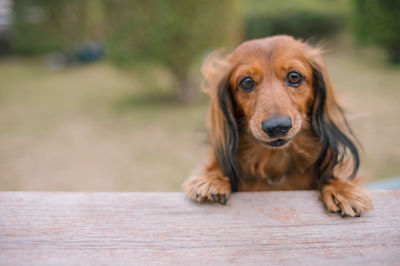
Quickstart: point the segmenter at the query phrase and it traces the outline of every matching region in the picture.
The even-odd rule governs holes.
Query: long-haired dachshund
[[[210,101],[207,124],[212,149],[208,162],[184,182],[184,191],[187,197],[198,202],[218,202],[224,205],[228,202],[231,192],[240,191],[261,191],[318,189],[321,193],[321,198],[329,211],[341,213],[342,216],[358,216],[373,208],[371,198],[366,190],[361,187],[355,179],[359,166],[359,155],[350,129],[336,96],[335,91],[322,59],[320,50],[289,36],[276,36],[244,42],[225,58],[213,55],[204,63],[203,70],[206,85],[205,90],[210,96]]]

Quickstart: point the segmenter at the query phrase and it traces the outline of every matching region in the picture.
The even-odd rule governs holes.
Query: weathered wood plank
[[[212,205],[201,205],[184,200],[182,193],[70,193],[48,192],[0,192],[0,265],[99,264],[228,264],[280,264],[319,265],[333,264],[400,265],[400,191],[373,191],[375,210],[360,218],[344,218],[326,212],[319,200],[316,192],[308,191],[285,192],[239,193],[233,195],[232,201],[228,206]]]

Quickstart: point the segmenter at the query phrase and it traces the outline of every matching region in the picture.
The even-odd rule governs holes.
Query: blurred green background
[[[400,104],[400,0],[290,0],[282,1],[260,0],[58,0],[0,0],[0,190],[127,191],[179,191],[183,181],[197,164],[205,159],[208,152],[206,131],[204,125],[208,99],[200,92],[201,75],[200,70],[202,60],[213,50],[222,48],[227,52],[246,39],[264,37],[276,34],[288,34],[316,43],[322,42],[328,51],[325,56],[329,72],[338,89],[350,121],[363,147],[361,172],[373,180],[400,175]]]

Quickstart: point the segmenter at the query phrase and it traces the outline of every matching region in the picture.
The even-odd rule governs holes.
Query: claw
[[[360,217],[360,212],[356,209],[358,208],[352,207],[353,212],[354,210],[355,216],[356,217]]]
[[[212,194],[212,198],[214,203],[218,202],[217,201],[217,197],[216,194]]]
[[[228,196],[229,195],[225,194],[223,195],[223,199],[221,203],[222,205],[226,205],[228,200]]]

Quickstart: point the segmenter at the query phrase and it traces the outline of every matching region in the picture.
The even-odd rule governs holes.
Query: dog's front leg
[[[212,158],[211,161],[196,173],[191,176],[184,182],[183,187],[184,192],[187,198],[199,202],[210,202],[219,203],[225,205],[229,200],[231,193],[231,186],[230,182],[228,178],[224,176],[216,161]]]
[[[326,206],[329,211],[339,213],[343,216],[358,216],[362,215],[367,211],[373,209],[373,206],[371,197],[367,190],[360,185],[357,180],[347,180],[336,178],[331,178],[329,184],[325,184],[321,186],[321,195],[322,199]]]

